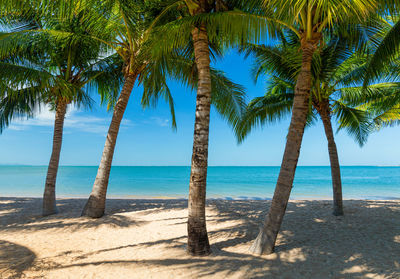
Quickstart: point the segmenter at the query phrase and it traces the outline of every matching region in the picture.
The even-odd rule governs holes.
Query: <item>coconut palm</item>
[[[258,254],[268,254],[273,253],[276,239],[284,216],[291,190],[298,159],[303,135],[309,110],[309,100],[312,83],[311,67],[313,54],[323,46],[323,33],[333,30],[337,26],[342,26],[362,21],[373,12],[380,12],[384,9],[376,1],[364,0],[351,1],[345,0],[340,2],[331,0],[317,1],[307,1],[291,0],[287,1],[271,0],[265,0],[262,7],[254,9],[254,13],[259,17],[264,18],[278,26],[284,27],[296,34],[300,42],[301,66],[297,79],[294,93],[292,115],[280,171],[271,206],[260,232],[249,251]],[[249,1],[252,3],[260,1]]]
[[[198,74],[196,79],[197,85],[196,106],[194,132],[189,189],[188,214],[188,253],[194,255],[206,255],[210,253],[210,248],[206,226],[205,204],[206,200],[206,185],[208,161],[210,110],[213,98],[213,75],[210,66],[211,58],[221,53],[224,46],[230,46],[245,41],[253,36],[253,30],[249,24],[250,16],[225,12],[241,6],[239,1],[207,0],[173,0],[164,10],[162,15],[175,13],[179,18],[158,28],[158,36],[168,43],[160,47],[161,53],[167,53],[172,48],[184,48],[188,41],[192,41],[195,62]],[[234,122],[238,114],[230,114],[227,121]],[[261,25],[253,24],[258,27]]]
[[[94,218],[98,218],[104,215],[107,189],[113,157],[118,134],[121,122],[134,86],[137,81],[145,83],[151,68],[160,65],[151,60],[149,42],[151,40],[152,22],[154,18],[154,11],[148,8],[154,8],[153,3],[148,3],[148,1],[117,1],[104,1],[100,7],[95,6],[94,10],[104,15],[103,22],[106,26],[103,30],[103,35],[92,38],[106,45],[116,53],[122,62],[122,70],[124,74],[123,86],[120,92],[116,104],[112,104],[113,110],[113,114],[107,135],[100,164],[98,170],[91,194],[82,212],[82,216],[88,216]],[[172,101],[169,91],[164,78],[159,86],[167,101]],[[149,87],[145,86],[145,90],[153,90]],[[173,116],[173,125],[175,125],[175,120]]]
[[[111,32],[115,34],[110,41],[105,41],[101,38],[96,38],[115,50],[121,57],[124,63],[125,82],[114,109],[113,117],[108,133],[101,161],[92,192],[82,214],[91,217],[101,217],[104,213],[107,189],[114,150],[120,124],[135,82],[143,83],[144,91],[142,101],[143,105],[152,104],[160,94],[172,104],[172,98],[166,82],[167,77],[176,78],[193,87],[194,75],[200,76],[204,74],[202,70],[193,69],[192,53],[197,51],[197,43],[185,43],[185,47],[180,50],[172,49],[165,53],[159,51],[160,45],[165,42],[160,40],[157,27],[169,20],[171,16],[176,18],[177,14],[168,10],[170,6],[166,8],[168,12],[161,12],[162,2],[134,1],[109,1],[108,3],[112,8],[108,10],[108,26],[104,32]],[[243,89],[223,76],[221,72],[213,71],[214,81],[208,80],[215,90],[214,95],[209,101],[214,102],[218,111],[229,118],[234,116],[236,112],[244,107],[243,96]]]
[[[376,84],[367,88],[368,92],[364,94],[362,86],[362,74],[368,62],[367,55],[360,52],[353,52],[349,51],[347,42],[343,39],[331,38],[319,53],[314,53],[312,63],[312,86],[310,94],[311,101],[309,106],[308,125],[311,125],[318,116],[322,121],[328,143],[328,148],[331,167],[333,190],[333,215],[343,215],[341,178],[339,160],[331,122],[332,118],[337,120],[339,129],[345,129],[362,146],[365,142],[371,129],[371,114],[367,112],[365,108],[358,107],[362,102],[355,103],[354,96],[363,96],[365,101],[371,99],[373,94],[394,92],[397,88],[396,84],[385,82]],[[286,38],[282,37],[282,44],[274,46],[252,45],[247,46],[247,54],[253,54],[255,58],[253,74],[256,81],[261,73],[269,77],[267,91],[263,97],[257,97],[250,102],[241,122],[235,127],[239,141],[242,141],[254,126],[261,125],[279,120],[288,115],[291,111],[293,104],[295,83],[301,66],[301,57],[298,51],[299,42],[293,33],[287,32]]]
[[[90,106],[91,100],[89,94],[90,88],[96,88],[101,93],[107,92],[109,95],[118,88],[121,78],[114,64],[114,57],[108,54],[105,48],[95,40],[87,40],[87,34],[98,35],[101,29],[95,29],[92,25],[93,16],[87,13],[83,6],[80,8],[76,5],[78,1],[69,3],[69,13],[65,13],[66,7],[62,10],[55,10],[36,18],[37,28],[31,30],[13,31],[1,34],[0,51],[1,61],[0,77],[3,90],[1,94],[1,100],[2,106],[0,118],[1,126],[7,125],[13,117],[24,115],[30,117],[35,114],[34,106],[47,106],[55,112],[53,146],[47,174],[43,199],[43,216],[49,215],[57,212],[55,196],[55,188],[62,142],[64,121],[68,106],[72,104],[76,106]]]
[[[210,253],[210,246],[206,226],[205,206],[206,196],[206,185],[208,161],[209,128],[212,91],[212,86],[210,68],[210,45],[207,27],[204,23],[191,26],[191,37],[193,44],[196,66],[198,73],[198,80],[196,100],[196,106],[193,143],[189,189],[188,212],[188,224],[187,228],[188,232],[188,253],[195,255],[206,255]],[[212,4],[217,2],[222,3],[222,1],[214,1],[200,0],[198,1],[185,1],[189,16],[194,16],[209,13],[213,10]]]

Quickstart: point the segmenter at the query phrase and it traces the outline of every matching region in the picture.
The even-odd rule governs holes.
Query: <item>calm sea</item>
[[[112,167],[109,188],[109,197],[144,198],[158,197],[187,198],[190,167],[118,167]],[[207,198],[244,199],[268,199],[272,197],[280,167],[209,167],[207,193]],[[344,199],[400,199],[400,167],[341,167]],[[0,196],[13,196],[36,197],[42,195],[47,167],[39,166],[0,166]],[[331,180],[329,167],[298,167],[291,197],[293,199],[331,199]],[[56,189],[58,197],[87,197],[90,193],[98,167],[80,167],[66,166],[60,167]]]

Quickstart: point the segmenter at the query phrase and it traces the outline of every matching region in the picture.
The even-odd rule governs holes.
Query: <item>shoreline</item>
[[[182,197],[156,196],[125,195],[125,196],[112,196],[107,196],[107,200],[158,200],[188,200],[188,198]],[[210,197],[205,199],[208,201],[220,200],[223,201],[271,201],[273,198],[249,197],[244,198],[238,197]],[[399,201],[400,197],[375,197],[365,198],[359,197],[357,198],[343,198],[344,201]],[[289,201],[332,201],[332,199],[328,197],[319,198],[317,197],[312,197],[308,198],[290,198]],[[42,196],[20,196],[16,195],[12,196],[1,196],[0,194],[0,199],[11,199],[15,198],[30,199],[42,199]],[[89,199],[89,194],[88,196],[59,196],[55,199],[60,200],[74,199],[85,200]]]

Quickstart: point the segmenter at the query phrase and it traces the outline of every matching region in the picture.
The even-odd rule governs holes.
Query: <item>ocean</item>
[[[187,198],[189,181],[190,167],[179,166],[163,167],[156,167],[116,166],[112,168],[108,190],[108,197],[121,198]],[[271,199],[272,197],[280,167],[209,167],[207,182],[207,198],[238,199]],[[350,166],[341,167],[343,193],[344,199],[400,199],[400,167]],[[47,166],[0,166],[0,197],[38,197],[42,196]],[[330,167],[326,166],[297,167],[291,199],[331,199],[332,193]],[[90,193],[98,167],[74,166],[61,166],[59,170],[56,189],[57,197],[79,197],[86,198]]]

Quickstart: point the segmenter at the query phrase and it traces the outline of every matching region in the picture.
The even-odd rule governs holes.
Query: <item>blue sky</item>
[[[172,131],[168,106],[161,101],[157,108],[143,110],[140,105],[141,88],[135,88],[127,109],[118,139],[113,165],[148,165],[152,166],[177,165],[190,165],[194,122],[195,94],[174,82],[169,83],[174,96],[178,127],[176,132]],[[244,166],[251,165],[274,166],[280,165],[282,157],[289,120],[254,130],[242,144],[238,145],[230,126],[212,109],[210,133],[209,165],[233,165]],[[82,111],[74,108],[68,113],[65,124],[65,130],[60,165],[98,165],[101,155],[111,115],[105,108],[95,104],[92,111]],[[0,135],[0,164],[47,165],[50,156],[52,137],[52,128],[54,115],[43,109],[35,119],[25,120],[15,120],[11,126]],[[400,165],[400,148],[397,143],[400,136],[400,127],[384,129],[371,135],[366,145],[362,149],[344,132],[339,132],[336,137],[341,165]],[[262,95],[265,84],[261,81],[255,85],[250,77],[251,59],[246,59],[231,51],[223,60],[216,62],[216,67],[224,71],[231,79],[247,87],[248,99]],[[321,122],[306,130],[298,165],[329,165],[329,158],[327,152],[327,145]],[[95,92],[92,97],[98,102]]]

